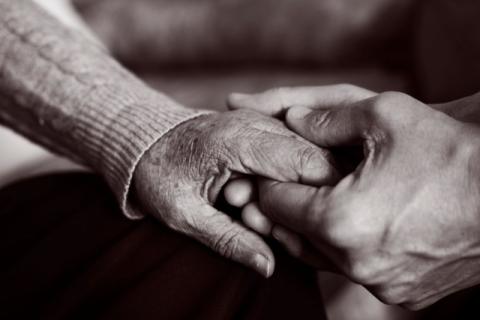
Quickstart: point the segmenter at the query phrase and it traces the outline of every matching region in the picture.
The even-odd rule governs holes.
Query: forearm
[[[81,35],[64,27],[29,0],[0,0],[0,121],[31,139],[57,152],[85,163],[103,175],[124,205],[132,173],[140,157],[154,142],[173,126],[195,116],[197,112],[182,107],[166,97],[153,91],[108,56],[103,49]]]

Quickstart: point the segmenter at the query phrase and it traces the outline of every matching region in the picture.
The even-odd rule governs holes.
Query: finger
[[[335,105],[350,103],[369,98],[377,94],[376,93],[366,89],[351,85],[340,84],[340,85],[319,86],[305,87],[283,88],[272,89],[259,94],[244,94],[234,93],[229,96],[227,102],[228,107],[232,110],[239,109],[252,109],[269,116],[279,117],[283,115],[287,109],[293,106],[303,106],[313,108],[318,106]]]
[[[307,236],[312,235],[316,236],[318,232],[318,228],[322,221],[323,208],[328,207],[329,199],[330,187],[317,188],[295,183],[286,183],[263,179],[259,184],[259,201],[261,211],[275,223],[280,225],[287,226],[293,231]]]
[[[273,226],[272,222],[260,211],[257,203],[251,203],[245,207],[242,213],[242,219],[244,223],[255,231],[266,236],[273,236],[286,250],[290,255],[318,268],[325,270],[333,271],[334,269],[332,264],[327,257],[316,250],[300,236],[287,228],[280,225]]]
[[[269,277],[273,274],[275,262],[273,254],[271,250],[261,237],[245,227],[238,222],[233,220],[227,215],[219,211],[200,200],[194,201],[190,198],[184,203],[190,203],[181,209],[185,211],[175,216],[186,216],[190,215],[194,221],[187,221],[180,230],[203,243],[226,258],[236,261],[256,271],[265,277]],[[190,212],[197,212],[193,217]]]
[[[319,148],[306,140],[270,133],[258,135],[255,140],[244,144],[245,150],[240,150],[240,161],[237,170],[247,174],[251,174],[268,178],[279,181],[292,181],[310,185],[322,185],[327,184],[332,185],[340,179],[340,175],[336,168],[335,162],[329,151]]]
[[[333,272],[338,272],[338,269],[329,258],[318,250],[314,248],[304,239],[300,235],[293,232],[287,228],[279,225],[276,225],[273,229],[272,234],[275,239],[283,246],[290,255],[301,260],[310,265],[315,267],[316,269]]]
[[[286,249],[288,253],[294,257],[299,258],[301,257],[304,250],[304,244],[302,238],[297,234],[286,228],[279,225],[273,226],[272,234],[273,238],[277,240]]]
[[[263,214],[260,210],[258,203],[254,202],[248,204],[243,208],[242,213],[242,220],[244,224],[256,232],[262,235],[267,236],[271,235],[273,225],[270,219]]]
[[[238,208],[242,208],[243,207],[254,200],[255,192],[254,182],[248,178],[239,178],[241,179],[230,180],[227,184],[224,190],[224,195],[227,202],[231,205]]]
[[[317,145],[324,147],[333,147],[352,144],[360,144],[371,131],[374,118],[371,116],[370,109],[363,107],[362,101],[359,104],[341,108],[332,108],[313,110],[309,108],[301,107],[295,107],[290,109],[286,116],[286,122],[290,129],[291,129],[306,139]]]

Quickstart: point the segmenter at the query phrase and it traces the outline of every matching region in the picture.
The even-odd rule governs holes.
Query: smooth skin
[[[333,187],[326,186],[318,188],[295,183],[261,180],[259,184],[258,199],[261,210],[273,223],[290,228],[273,234],[294,255],[319,268],[327,268],[343,274],[364,286],[385,303],[401,305],[411,309],[423,308],[454,292],[479,284],[480,248],[480,130],[477,125],[465,122],[477,119],[478,95],[450,103],[436,106],[441,112],[405,94],[393,92],[362,97],[362,91],[350,86],[292,89],[272,91],[249,98],[244,96],[231,98],[230,103],[236,107],[254,108],[267,114],[268,106],[277,105],[270,114],[278,116],[278,110],[288,109],[285,120],[289,128],[316,144],[324,148],[363,145],[365,161]],[[338,91],[350,91],[349,99],[331,99],[326,103],[311,97],[326,90],[331,92],[326,96],[335,97]],[[304,97],[303,108],[287,106],[298,96],[310,93],[310,101]],[[456,114],[460,121],[450,116]]]

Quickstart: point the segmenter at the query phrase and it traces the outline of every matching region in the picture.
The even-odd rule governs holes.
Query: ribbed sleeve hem
[[[97,107],[82,108],[83,112],[79,120],[76,134],[77,138],[84,141],[84,145],[90,154],[88,159],[93,159],[92,167],[102,174],[115,194],[125,215],[131,219],[138,219],[144,216],[129,200],[129,194],[132,180],[135,169],[142,156],[165,134],[178,125],[201,115],[213,113],[213,111],[188,109],[180,105],[161,94],[147,88],[126,88],[119,95],[117,87],[111,89],[108,85],[99,88],[89,96],[89,104],[93,104]]]
[[[154,112],[150,114],[151,118],[144,118],[144,123],[138,123],[138,128],[148,128],[146,134],[136,139],[123,141],[123,143],[139,151],[129,158],[118,157],[118,150],[111,149],[112,158],[117,157],[117,161],[124,170],[119,171],[115,171],[115,167],[105,175],[112,187],[116,192],[123,213],[130,219],[137,219],[141,218],[145,215],[131,204],[129,200],[129,194],[134,172],[141,158],[151,147],[158,140],[165,134],[179,125],[187,121],[195,118],[201,115],[213,113],[209,111],[204,111],[182,110],[169,115],[172,116],[160,125],[157,124],[158,118]]]
[[[188,109],[149,87],[106,54],[103,49],[77,33],[65,28],[29,0],[7,1],[0,0],[0,106],[0,121],[34,141],[38,142],[54,151],[86,164],[104,177],[117,197],[122,209],[129,218],[137,218],[142,216],[129,204],[128,195],[134,171],[142,155],[164,134],[179,124],[210,111],[199,111]]]

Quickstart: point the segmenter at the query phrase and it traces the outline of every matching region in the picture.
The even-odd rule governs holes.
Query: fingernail
[[[272,271],[271,268],[271,264],[268,259],[264,256],[260,254],[257,254],[254,259],[256,270],[260,273],[265,277],[267,278],[271,276]]]
[[[312,109],[300,106],[296,107],[293,107],[288,111],[287,118],[298,120],[304,119],[308,114],[312,112]]]

